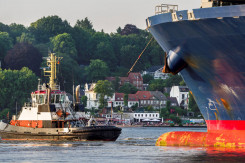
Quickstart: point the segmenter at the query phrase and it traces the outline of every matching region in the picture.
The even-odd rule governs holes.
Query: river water
[[[206,128],[195,128],[163,127],[138,127],[134,128],[123,128],[120,137],[114,142],[91,141],[87,142],[49,141],[42,141],[38,142],[34,141],[0,141],[0,162],[21,162],[25,163],[36,162],[87,162],[109,163],[111,162],[134,163],[141,163],[145,162],[149,163],[160,162],[230,162],[245,162],[245,150],[243,149],[206,148],[200,147],[195,148],[185,147],[158,147],[154,145],[157,139],[161,134],[172,131],[206,131]]]

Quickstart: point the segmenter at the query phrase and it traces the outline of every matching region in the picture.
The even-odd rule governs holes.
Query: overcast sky
[[[127,24],[133,24],[142,29],[146,29],[145,19],[150,16],[154,15],[154,10],[156,5],[163,4],[175,4],[179,5],[179,10],[187,9],[200,8],[200,0],[0,0],[0,22],[7,24],[15,23],[22,24],[28,27],[32,21],[33,22],[44,16],[57,15],[63,19],[65,19],[73,26],[76,22],[76,20],[80,20],[88,17],[93,24],[95,30],[99,31],[103,29],[106,33],[115,32],[119,26],[123,28]]]

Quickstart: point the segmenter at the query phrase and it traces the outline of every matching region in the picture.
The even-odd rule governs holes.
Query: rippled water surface
[[[245,150],[243,149],[206,148],[170,147],[156,147],[155,144],[157,138],[163,133],[173,131],[206,131],[206,128],[193,128],[149,127],[140,127],[136,128],[123,128],[121,135],[116,142],[104,142],[100,141],[80,142],[59,142],[51,141],[53,142],[43,141],[39,142],[33,141],[1,141],[0,156],[0,162],[98,162],[102,163],[107,162],[122,162],[126,163],[137,162],[141,163],[142,162],[245,162]]]

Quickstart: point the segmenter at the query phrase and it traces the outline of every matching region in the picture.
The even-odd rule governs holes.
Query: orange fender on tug
[[[11,120],[10,123],[10,125],[17,126],[25,127],[38,128],[42,128],[43,126],[43,121],[41,120]]]

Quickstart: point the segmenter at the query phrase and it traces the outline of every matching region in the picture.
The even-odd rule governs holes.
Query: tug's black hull
[[[65,132],[63,129],[63,131],[57,128],[57,130],[54,128],[49,128],[45,129],[45,128],[40,129],[36,128],[37,129],[33,128],[22,127],[7,125],[6,129],[0,130],[0,136],[2,140],[54,140],[58,141],[63,140],[84,141],[114,141],[118,138],[121,133],[121,128],[120,128],[113,126],[94,126],[88,127],[74,128],[68,129],[67,127]],[[9,127],[13,129],[8,129]],[[37,131],[34,130],[39,130]]]

